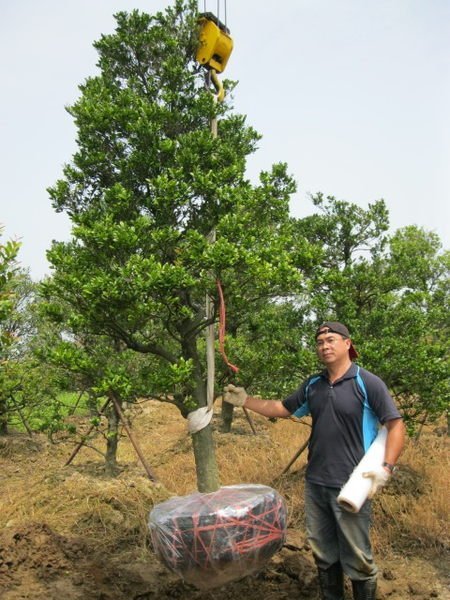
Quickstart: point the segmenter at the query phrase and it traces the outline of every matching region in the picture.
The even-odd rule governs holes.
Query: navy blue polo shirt
[[[308,463],[305,477],[309,482],[321,485],[340,488],[345,484],[353,470],[359,462],[376,436],[378,424],[383,424],[390,420],[402,418],[385,384],[379,377],[353,363],[348,371],[331,385],[326,371],[310,377],[292,394],[283,401],[283,405],[292,415],[300,417],[310,414],[312,418],[312,431],[308,449]]]

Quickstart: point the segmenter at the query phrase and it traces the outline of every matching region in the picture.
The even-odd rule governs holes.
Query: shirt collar
[[[355,377],[356,377],[357,373],[358,366],[354,363],[352,362],[351,366],[349,368],[344,374],[343,376],[342,376],[334,382],[334,384],[347,379],[351,379]],[[321,373],[321,377],[323,378],[327,381],[329,381],[328,372],[325,368]]]

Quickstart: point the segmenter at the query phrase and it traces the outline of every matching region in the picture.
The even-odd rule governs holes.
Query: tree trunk
[[[222,407],[221,412],[222,422],[221,431],[224,433],[230,433],[233,420],[234,412],[234,406],[227,402],[222,402]]]
[[[208,426],[196,433],[192,434],[193,447],[196,468],[198,492],[206,493],[213,492],[218,490],[220,486],[220,482],[218,468],[216,458],[211,423]]]
[[[5,401],[0,399],[0,435],[7,435],[8,433],[8,423],[7,425],[8,420],[7,418],[6,403]]]
[[[206,427],[192,435],[193,448],[197,479],[197,487],[199,492],[206,493],[217,491],[220,487],[220,481],[212,432],[212,426],[210,422]],[[186,358],[191,358],[195,366],[195,385],[192,391],[194,397],[199,408],[207,406],[207,384],[197,350],[195,340],[185,340],[184,348]]]
[[[419,440],[425,424],[427,420],[428,416],[428,411],[426,411],[424,416],[423,417],[420,422],[420,425],[416,434],[414,438],[414,443],[417,443]]]
[[[108,422],[107,435],[107,444],[105,462],[105,474],[111,477],[115,477],[118,471],[117,464],[118,433],[119,431],[119,416],[113,402],[107,415]]]
[[[33,433],[19,405],[20,404],[16,402],[14,397],[11,393],[10,397],[19,415],[23,425],[25,428],[30,438],[32,438],[33,437]]]

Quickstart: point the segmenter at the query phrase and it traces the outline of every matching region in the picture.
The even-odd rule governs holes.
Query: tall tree
[[[292,260],[292,225],[289,219],[289,196],[296,188],[284,165],[276,165],[268,172],[261,173],[259,185],[252,185],[245,177],[246,156],[255,150],[259,135],[226,103],[216,104],[203,82],[203,74],[193,58],[197,41],[196,2],[178,0],[164,12],[151,16],[137,12],[116,14],[117,25],[115,33],[102,36],[95,46],[99,54],[99,75],[88,79],[80,88],[81,97],[69,110],[78,128],[78,150],[49,194],[57,211],[66,211],[73,221],[72,241],[55,243],[47,255],[55,273],[45,285],[48,298],[57,298],[70,306],[72,323],[93,335],[106,335],[135,351],[154,355],[162,374],[170,372],[172,379],[160,376],[161,389],[175,379],[179,386],[166,390],[185,417],[192,408],[206,406],[205,362],[202,348],[204,330],[210,323],[205,313],[205,294],[216,299],[215,281],[220,278],[227,298],[232,298],[236,310],[260,299],[287,293],[300,279]],[[192,435],[199,491],[216,490],[219,480],[210,425]],[[219,117],[219,134],[216,139],[210,134],[209,122],[213,116]],[[210,244],[209,233],[216,231],[216,241]]]

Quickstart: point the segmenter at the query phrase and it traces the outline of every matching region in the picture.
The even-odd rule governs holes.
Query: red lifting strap
[[[225,352],[225,343],[226,321],[226,311],[224,297],[221,285],[220,280],[217,280],[217,286],[219,297],[219,351],[226,365],[235,373],[239,372],[239,368],[231,363],[230,362]]]

